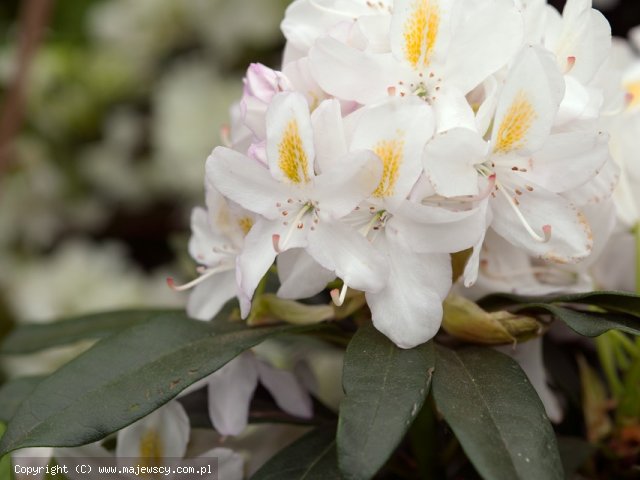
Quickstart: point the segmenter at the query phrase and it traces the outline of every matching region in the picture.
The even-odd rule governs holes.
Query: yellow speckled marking
[[[304,150],[302,140],[300,136],[298,124],[293,118],[286,127],[279,148],[279,165],[285,176],[293,183],[307,183],[310,179],[308,173],[308,161],[307,156]]]
[[[524,91],[520,91],[515,97],[511,105],[507,111],[499,128],[494,149],[494,153],[507,153],[524,145],[524,141],[533,121],[537,116],[535,109]]]
[[[632,98],[628,105],[628,108],[634,108],[640,106],[640,81],[635,82],[627,83],[624,86],[627,92]]]
[[[140,457],[139,459],[141,466],[149,467],[162,465],[163,451],[163,447],[162,440],[156,430],[150,429],[142,436],[139,449]]]
[[[250,217],[243,217],[238,219],[238,224],[244,235],[245,236],[247,235],[253,226],[254,222],[253,221]]]
[[[423,68],[428,65],[436,43],[440,24],[440,11],[436,0],[416,0],[413,6],[413,11],[411,15],[404,25],[405,56],[408,62],[415,68]]]
[[[383,173],[381,181],[373,193],[375,197],[381,198],[393,195],[395,186],[397,181],[402,160],[404,148],[404,140],[397,138],[390,140],[382,140],[374,147],[374,151],[383,162]]]

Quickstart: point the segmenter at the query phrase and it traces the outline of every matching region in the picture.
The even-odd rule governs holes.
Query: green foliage
[[[33,376],[29,377],[24,377],[9,381],[0,387],[0,422],[7,422],[11,419],[21,404],[31,393],[35,388],[45,377],[41,376]]]
[[[539,479],[552,480],[565,478],[554,433],[543,406],[531,384],[516,362],[507,356],[488,348],[472,348],[453,350],[437,345],[436,371],[433,381],[433,393],[436,404],[474,466],[483,478],[494,480]]]
[[[335,426],[329,427],[320,427],[307,434],[277,454],[252,476],[250,480],[332,480],[341,478],[338,470],[336,454]]]
[[[206,323],[189,319],[183,314],[174,313],[155,316],[144,323],[132,326],[102,341],[40,383],[22,403],[9,423],[7,431],[0,444],[0,451],[4,453],[29,446],[76,446],[96,441],[142,418],[172,399],[185,388],[220,368],[239,354],[273,335],[306,331],[309,327],[281,326],[262,328],[249,328],[242,324],[221,321]]]
[[[401,350],[371,325],[360,328],[347,348],[343,376],[343,384],[346,395],[341,405],[337,437],[338,457],[341,471],[347,479],[369,479],[378,471],[392,454],[405,435],[422,406],[429,390],[435,362],[432,342],[410,350]]]

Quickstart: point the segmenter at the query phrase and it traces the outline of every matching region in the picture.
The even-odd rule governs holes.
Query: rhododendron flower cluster
[[[591,7],[591,0],[569,0],[561,14],[543,0],[294,0],[281,26],[287,41],[280,72],[255,63],[247,71],[242,99],[234,108],[226,145],[215,148],[206,163],[207,209],[197,208],[193,214],[190,253],[201,266],[201,277],[181,288],[193,287],[188,312],[197,318],[210,319],[229,298],[238,297],[243,318],[249,316],[255,291],[275,261],[280,279],[279,297],[300,300],[321,293],[336,278],[341,282],[329,292],[335,305],[343,304],[348,289],[363,291],[375,326],[401,348],[411,348],[431,339],[440,329],[443,302],[453,285],[451,254],[466,251],[468,256],[460,282],[466,288],[514,251],[543,265],[575,264],[587,258],[606,223],[589,221],[611,208],[609,200],[617,180],[617,166],[611,161],[602,118],[623,110],[628,99],[606,80],[612,33],[605,18]]]

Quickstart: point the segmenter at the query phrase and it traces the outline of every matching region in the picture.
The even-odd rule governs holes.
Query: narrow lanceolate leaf
[[[350,343],[346,352],[343,374],[345,397],[340,406],[337,440],[339,466],[346,479],[367,479],[373,477],[392,454],[406,433],[422,406],[429,389],[435,363],[432,343],[428,343],[410,350],[404,350],[397,347],[370,324],[359,329]]]
[[[27,398],[39,383],[46,377],[42,376],[33,376],[29,377],[24,377],[9,381],[0,387],[0,422],[8,422],[12,417],[25,398]]]
[[[106,312],[80,316],[66,320],[44,324],[35,324],[18,326],[4,339],[0,348],[0,353],[7,354],[24,354],[36,352],[47,348],[64,345],[87,339],[100,339],[134,325],[142,323],[154,316],[164,313],[171,313],[171,311],[151,310],[130,310],[124,311]]]
[[[337,464],[335,434],[335,428],[320,427],[307,434],[277,454],[252,476],[250,480],[336,480],[341,478]]]
[[[562,480],[564,476],[555,435],[538,395],[517,363],[509,357],[489,348],[471,348],[454,351],[438,345],[437,350],[437,369],[433,381],[433,393],[437,406],[452,429],[473,465],[483,478],[493,480],[541,480]]]
[[[223,322],[207,323],[188,319],[185,314],[162,314],[105,339],[42,381],[24,401],[11,420],[0,446],[0,453],[31,446],[76,446],[99,440],[145,416],[173,398],[186,387],[215,371],[245,350],[276,334],[300,332],[310,327],[283,326],[259,328],[248,328],[244,324]]]
[[[517,307],[512,311],[523,312],[540,312],[549,313],[566,324],[576,332],[584,336],[595,337],[611,330],[618,330],[635,335],[640,335],[640,318],[636,318],[632,316],[620,313],[605,313],[584,311],[578,311],[563,307],[549,304],[525,304]]]

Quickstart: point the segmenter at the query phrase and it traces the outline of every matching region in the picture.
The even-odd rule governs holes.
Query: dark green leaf
[[[471,348],[454,351],[437,345],[437,370],[433,380],[433,394],[438,408],[454,432],[465,452],[482,477],[491,480],[539,479],[553,480],[565,478],[554,433],[539,397],[516,362],[509,357],[489,348]]]
[[[335,427],[329,428],[324,427],[313,430],[277,454],[252,476],[250,480],[337,480],[341,478],[337,465],[335,434]]]
[[[0,480],[11,480],[14,478],[13,474],[11,457],[8,453],[0,459]],[[0,422],[0,437],[3,436],[6,430],[6,425]]]
[[[583,336],[596,337],[610,330],[618,330],[636,335],[640,335],[640,319],[631,316],[617,313],[581,312],[550,304],[533,303],[529,304],[519,305],[511,311],[532,313],[533,312],[546,312],[561,320],[565,323],[572,329]]]
[[[188,319],[183,313],[161,315],[109,337],[66,365],[39,384],[14,415],[0,444],[0,452],[6,452],[29,446],[77,446],[95,441],[142,418],[173,398],[186,387],[215,371],[239,354],[273,335],[306,331],[309,327],[282,326],[259,328],[247,328],[244,324],[222,322],[208,323]]]
[[[25,377],[12,380],[4,384],[0,388],[0,421],[5,423],[10,420],[24,399],[28,397],[38,384],[46,377],[42,376],[33,376],[31,377]]]
[[[346,351],[343,378],[345,397],[341,404],[337,438],[339,466],[344,476],[349,479],[369,479],[384,465],[404,436],[421,408],[429,389],[434,366],[433,345],[429,343],[410,350],[404,350],[397,347],[371,325],[367,325],[356,332]]]
[[[559,449],[565,473],[565,479],[568,480],[575,478],[575,473],[587,460],[595,450],[596,448],[583,439],[578,437],[558,437],[558,443]]]
[[[85,315],[66,320],[44,324],[34,324],[18,326],[4,340],[0,348],[0,353],[7,354],[23,354],[32,353],[47,348],[64,345],[87,339],[100,339],[134,325],[142,323],[152,317],[164,313],[171,313],[170,311],[152,310],[128,310]]]

